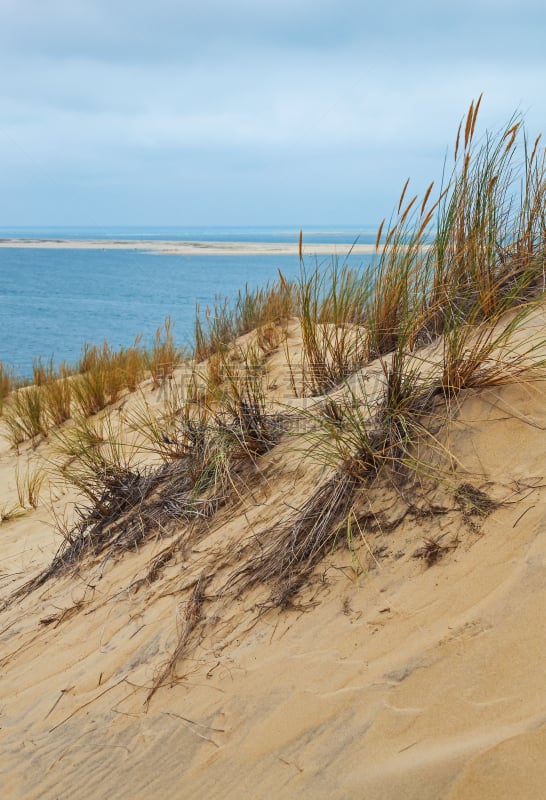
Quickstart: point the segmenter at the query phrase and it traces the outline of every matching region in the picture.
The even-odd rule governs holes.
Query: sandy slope
[[[372,534],[357,550],[365,571],[357,576],[351,554],[342,548],[327,558],[314,585],[303,591],[300,608],[256,616],[251,610],[258,594],[232,603],[210,599],[210,623],[199,647],[177,666],[178,682],[158,690],[146,705],[147,690],[176,644],[189,586],[218,543],[239,538],[308,495],[318,477],[316,469],[302,472],[291,450],[281,445],[265,457],[264,472],[274,476],[265,489],[220,512],[215,524],[167,567],[156,582],[128,588],[165,544],[155,537],[135,553],[92,564],[77,575],[57,578],[0,614],[0,780],[5,798],[207,798],[367,798],[388,800],[542,798],[546,781],[546,580],[546,387],[538,383],[466,393],[450,439],[461,473],[505,502],[485,519],[464,516],[453,508],[438,516],[408,516],[393,532]],[[0,526],[3,596],[48,561],[56,545],[42,509]],[[441,535],[454,546],[432,567],[412,557],[425,536]],[[10,477],[15,456],[4,447],[0,455],[0,474],[5,492],[14,492]]]

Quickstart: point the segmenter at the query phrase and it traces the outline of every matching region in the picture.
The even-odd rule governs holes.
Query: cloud
[[[358,51],[362,49],[388,60],[403,60],[410,54],[419,61],[440,55],[444,59],[463,57],[480,52],[488,58],[506,59],[505,45],[510,45],[509,55],[527,59],[540,59],[542,35],[545,13],[541,0],[521,0],[517,5],[507,0],[462,0],[453,5],[424,0],[372,3],[361,0],[245,0],[202,0],[198,3],[161,0],[75,0],[3,0],[0,39],[3,51],[21,55],[44,56],[57,60],[80,58],[106,62],[139,64],[166,60],[187,64],[228,57],[237,60],[253,60],[257,54],[313,52],[327,58],[342,51]]]
[[[202,0],[198,3],[161,0],[152,4],[147,1],[63,0],[4,0],[4,33],[0,34],[2,44],[9,49],[60,58],[83,57],[115,63],[123,62],[140,63],[158,59],[189,63],[228,53],[233,56],[242,51],[259,51],[269,47],[276,50],[311,48],[324,50],[335,49],[356,38],[352,17],[353,3],[349,3],[351,13],[341,13],[334,3],[317,0],[299,0],[257,3],[251,0],[227,3],[223,0]]]
[[[446,150],[471,99],[485,91],[480,123],[497,128],[518,108],[525,112],[531,133],[546,129],[546,114],[541,103],[545,78],[541,36],[546,18],[542,3],[524,0],[518,5],[500,0],[464,0],[452,5],[428,2],[374,4],[353,0],[203,1],[199,2],[100,0],[1,0],[0,67],[5,78],[1,89],[0,164],[5,190],[0,198],[0,220],[61,222],[69,216],[76,223],[91,213],[102,222],[170,222],[183,214],[191,222],[272,222],[303,218],[306,205],[314,218],[352,221],[387,213],[408,173],[420,187],[439,175]]]

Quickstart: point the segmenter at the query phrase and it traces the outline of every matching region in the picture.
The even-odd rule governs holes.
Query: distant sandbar
[[[174,255],[280,255],[298,255],[300,246],[296,243],[240,242],[167,241],[142,240],[46,239],[5,238],[0,240],[0,247],[9,248],[62,249],[134,250],[139,251],[147,251],[155,254]],[[317,255],[346,255],[350,252],[354,254],[373,254],[376,250],[373,244],[308,243],[303,245],[303,254],[308,256]]]

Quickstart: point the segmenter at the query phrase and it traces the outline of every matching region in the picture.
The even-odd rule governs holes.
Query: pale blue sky
[[[418,190],[440,175],[443,159],[469,102],[484,91],[481,124],[497,129],[518,109],[524,112],[530,136],[546,130],[545,4],[540,0],[390,1],[379,3],[351,0],[193,0],[0,0],[0,225],[194,225],[219,224],[366,225],[389,214],[408,174]]]

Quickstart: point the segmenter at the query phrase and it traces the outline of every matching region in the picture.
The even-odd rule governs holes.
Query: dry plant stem
[[[11,521],[25,514],[25,509],[21,507],[16,503],[15,504],[9,505],[5,504],[0,507],[0,524]]]
[[[217,299],[212,309],[207,307],[203,317],[198,306],[196,311],[194,360],[198,363],[216,354],[224,351],[239,336],[255,329],[262,329],[262,337],[271,337],[273,328],[281,328],[292,315],[294,307],[294,286],[279,272],[279,280],[260,289],[252,290],[247,285],[244,291],[240,291],[234,304],[226,299]]]
[[[50,428],[60,426],[75,413],[85,416],[92,416],[117,400],[125,390],[135,391],[150,368],[156,381],[170,374],[184,354],[174,344],[171,320],[167,318],[164,324],[164,332],[159,328],[151,351],[147,352],[140,344],[138,336],[133,346],[115,351],[105,342],[100,346],[84,344],[82,356],[77,366],[72,369],[63,362],[56,371],[51,360],[45,365],[41,359],[35,359],[33,367],[33,384],[22,391],[13,391],[22,384],[0,365],[0,412],[5,398],[10,395],[4,426],[14,447],[27,440],[46,435]]]
[[[340,267],[336,260],[324,274],[317,268],[308,275],[303,264],[297,286],[298,313],[300,318],[303,349],[302,372],[303,394],[318,395],[323,394],[341,382],[366,362],[368,358],[368,338],[362,326],[364,307],[368,299],[369,283],[367,275],[350,269],[345,265]]]
[[[516,346],[514,339],[525,326],[530,314],[537,306],[533,303],[529,302],[514,311],[499,315],[486,323],[472,325],[464,322],[453,326],[443,337],[443,372],[441,378],[441,386],[445,396],[451,396],[466,388],[483,388],[542,376],[546,363],[546,340],[532,333],[528,344]]]
[[[2,412],[3,402],[16,386],[16,380],[12,370],[10,369],[0,361],[0,415]]]
[[[290,605],[294,596],[310,578],[313,570],[327,552],[334,544],[352,506],[358,479],[341,469],[318,488],[312,496],[293,517],[289,517],[286,521],[265,530],[250,539],[245,548],[243,566],[237,567],[227,579],[221,592],[238,596],[259,585],[271,587],[269,595],[263,607],[286,607]]]
[[[223,379],[220,386],[208,384],[209,413],[220,431],[230,442],[236,451],[253,458],[268,451],[278,439],[281,428],[281,415],[268,410],[265,391],[266,372],[260,356],[254,347],[239,347],[222,356],[222,369]]]
[[[476,106],[472,105],[467,116],[463,148],[456,147],[454,170],[439,208],[437,234],[430,253],[433,272],[431,306],[437,310],[436,321],[438,333],[445,325],[447,315],[480,313],[483,318],[489,318],[524,298],[542,276],[544,253],[545,164],[544,151],[538,152],[538,139],[529,157],[522,121],[516,116],[511,119],[505,129],[496,135],[487,134],[482,142],[474,144],[478,102]],[[522,168],[516,164],[517,141],[524,136],[524,158]]]
[[[183,351],[176,346],[174,338],[174,323],[168,315],[164,322],[163,330],[160,328],[157,329],[149,359],[149,367],[152,374],[153,384],[153,388],[158,388],[164,380],[172,375],[176,366],[180,363],[183,357]]]
[[[4,409],[3,422],[9,440],[12,446],[16,447],[28,439],[35,439],[39,437],[47,436],[49,427],[44,400],[44,388],[39,386],[28,386],[18,390],[10,395],[9,402]]]
[[[170,382],[170,391],[165,394],[162,406],[159,410],[153,409],[142,395],[138,406],[126,417],[129,428],[137,432],[143,437],[151,452],[159,454],[164,461],[183,458],[193,454],[194,456],[207,448],[210,439],[209,412],[207,405],[197,399],[196,388],[200,383],[199,374],[192,368],[184,381],[179,385],[173,378]]]
[[[395,491],[408,507],[391,525],[397,525],[411,506],[405,486],[424,497],[454,463],[440,431],[462,390],[545,376],[546,340],[529,338],[520,344],[527,320],[543,298],[545,254],[545,158],[537,140],[529,154],[521,120],[515,118],[498,134],[475,139],[479,101],[472,104],[458,132],[453,170],[435,199],[431,183],[420,201],[406,182],[391,222],[377,231],[377,262],[369,269],[355,271],[334,261],[326,271],[301,272],[298,282],[290,283],[280,274],[278,282],[258,291],[246,287],[232,303],[222,299],[196,319],[195,360],[209,359],[193,375],[193,388],[183,403],[172,392],[172,404],[156,415],[146,406],[131,418],[134,429],[163,464],[143,469],[114,424],[77,415],[71,427],[60,427],[57,468],[87,499],[50,567],[13,594],[8,603],[41,585],[53,575],[101,556],[103,569],[112,555],[138,548],[150,535],[174,537],[150,565],[145,580],[154,581],[176,551],[197,537],[220,507],[246,493],[253,477],[259,480],[258,459],[282,437],[282,419],[266,400],[264,355],[278,345],[276,337],[290,317],[297,313],[303,338],[302,385],[289,364],[294,393],[326,396],[301,415],[307,424],[307,455],[330,468],[329,476],[294,513],[247,538],[238,549],[230,542],[198,577],[186,604],[174,654],[160,673],[147,699],[166,681],[176,679],[176,665],[199,640],[208,583],[215,579],[222,585],[215,595],[225,602],[260,587],[264,598],[258,610],[291,607],[325,555],[344,539],[353,548],[355,525],[365,541],[365,531],[381,529],[372,500],[376,489]],[[131,354],[115,354],[107,345],[85,350],[78,376],[71,377],[72,405],[90,415],[138,381],[140,363],[137,344]],[[54,379],[52,365],[37,364],[35,378],[40,385],[15,392],[0,372],[14,444],[31,434],[33,417],[55,425],[52,400],[46,412],[12,410],[21,398],[43,398]],[[156,338],[148,366],[157,387],[177,359],[169,319]],[[484,515],[489,508],[487,499],[459,478],[453,495],[463,514]],[[374,357],[379,357],[380,378],[374,387],[367,386],[364,376],[348,379]],[[420,555],[432,564],[446,549],[438,537],[428,537]],[[357,504],[365,494],[371,513],[359,517]],[[443,336],[428,364],[425,346]],[[244,347],[235,338],[256,328]],[[524,156],[519,165],[516,156],[523,135]]]
[[[43,469],[39,468],[31,471],[29,462],[27,463],[25,472],[21,474],[18,465],[16,469],[16,483],[19,502],[20,506],[24,509],[28,505],[35,509],[38,507],[40,494],[46,475]]]
[[[234,458],[234,439],[227,436],[225,428],[209,426],[192,443],[184,457],[168,461],[158,468],[141,469],[133,465],[135,453],[122,442],[109,414],[100,420],[89,420],[81,416],[71,429],[57,433],[57,468],[62,476],[80,490],[87,499],[87,505],[77,508],[77,521],[70,531],[64,530],[64,540],[50,566],[23,586],[8,599],[9,603],[41,586],[54,575],[73,569],[89,556],[95,558],[106,551],[105,562],[115,553],[135,549],[152,534],[164,536],[171,534],[180,521],[211,517],[230,497],[239,495],[239,477],[255,469],[253,458]],[[249,481],[247,476],[241,478],[247,486]]]
[[[170,685],[174,685],[176,678],[176,664],[185,654],[195,630],[204,618],[203,609],[206,588],[212,578],[203,571],[198,578],[189,598],[186,602],[184,610],[183,619],[176,647],[168,662],[155,680],[152,688],[145,699],[147,705],[157,690],[169,681]]]

